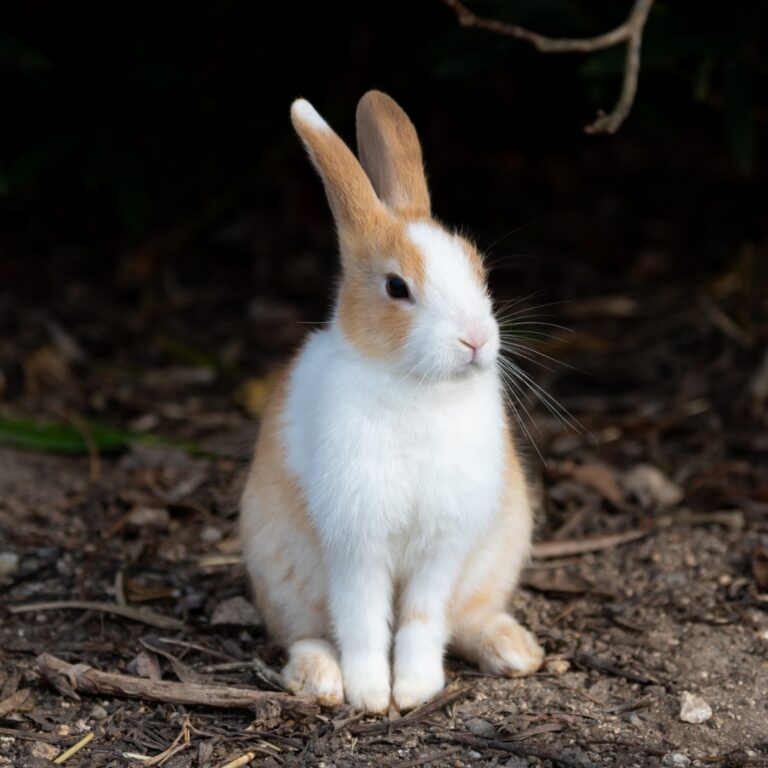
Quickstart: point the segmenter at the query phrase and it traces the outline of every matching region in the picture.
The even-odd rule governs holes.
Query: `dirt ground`
[[[402,718],[365,718],[345,707],[296,715],[277,699],[246,710],[176,704],[74,691],[71,679],[43,672],[39,655],[141,678],[275,690],[282,658],[242,599],[248,596],[234,536],[237,491],[272,366],[305,330],[294,307],[253,303],[246,323],[237,304],[212,330],[188,317],[176,328],[172,306],[130,318],[116,308],[68,296],[46,317],[10,300],[0,305],[0,367],[5,417],[44,415],[72,425],[92,449],[72,456],[0,446],[0,765],[42,767],[90,731],[95,738],[66,762],[66,766],[222,766],[251,751],[254,765],[377,766],[768,766],[768,445],[765,409],[766,373],[759,374],[767,329],[757,321],[765,298],[735,266],[694,297],[683,284],[618,296],[597,295],[549,308],[551,322],[574,329],[530,346],[563,362],[529,370],[580,421],[582,432],[565,426],[531,397],[531,433],[543,460],[521,433],[533,483],[542,491],[536,555],[526,571],[513,608],[546,645],[547,664],[529,679],[494,679],[449,658],[449,689],[438,701]],[[115,451],[99,451],[83,413],[92,419],[168,436],[194,450],[135,442]],[[681,701],[687,692],[703,699],[712,715],[698,724],[681,720]],[[254,364],[248,335],[280,327],[289,338],[275,338]],[[98,602],[98,606],[20,611],[28,605],[65,601]],[[103,611],[105,605],[151,611],[127,618]],[[157,615],[177,621],[157,628]]]

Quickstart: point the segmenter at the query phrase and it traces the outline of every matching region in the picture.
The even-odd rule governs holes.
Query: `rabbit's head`
[[[486,284],[486,274],[480,255],[470,242],[433,220],[418,135],[407,115],[388,95],[372,90],[362,97],[357,110],[358,159],[306,99],[295,100],[290,111],[293,123],[323,181],[338,231],[342,264],[342,274],[336,308],[337,319],[346,340],[363,355],[383,361],[402,375],[425,379],[443,379],[467,376],[494,367],[499,348],[499,332]]]

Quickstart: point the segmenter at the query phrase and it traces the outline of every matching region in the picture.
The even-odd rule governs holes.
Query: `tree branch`
[[[615,133],[629,114],[635,99],[640,68],[640,55],[643,32],[654,0],[636,0],[626,21],[609,32],[590,38],[554,38],[545,36],[517,25],[478,16],[459,0],[442,0],[446,5],[453,10],[462,26],[478,28],[529,42],[543,53],[566,53],[570,52],[587,53],[605,49],[623,43],[627,45],[623,81],[620,96],[612,111],[608,114],[600,112],[596,120],[584,129],[588,134]]]
[[[167,681],[156,681],[128,675],[100,671],[85,664],[71,664],[44,652],[37,659],[37,670],[57,688],[68,692],[72,695],[79,691],[85,693],[189,705],[199,705],[212,707],[250,709],[261,706],[269,705],[285,715],[296,717],[313,717],[320,709],[312,702],[287,693],[269,692],[248,688]]]

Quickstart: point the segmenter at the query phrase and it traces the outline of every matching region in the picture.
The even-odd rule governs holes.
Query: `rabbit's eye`
[[[395,299],[410,299],[410,293],[407,284],[404,279],[397,275],[391,274],[386,277],[386,289],[389,296]]]

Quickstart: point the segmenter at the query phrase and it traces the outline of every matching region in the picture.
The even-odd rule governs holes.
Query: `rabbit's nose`
[[[465,331],[463,335],[459,338],[459,342],[476,352],[486,344],[490,338],[490,333],[485,329],[481,327],[471,327]]]

